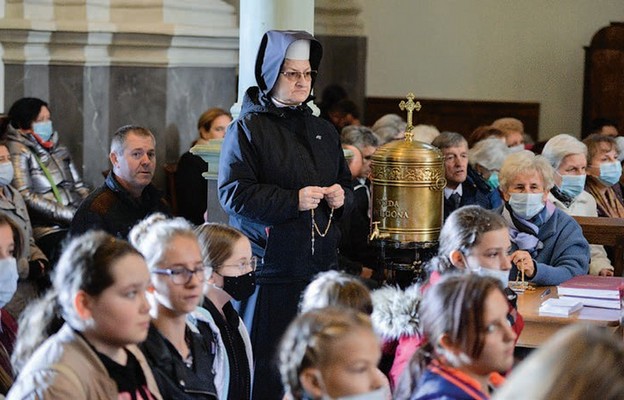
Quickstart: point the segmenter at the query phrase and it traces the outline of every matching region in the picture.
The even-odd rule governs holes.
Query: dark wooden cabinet
[[[592,120],[599,117],[609,118],[617,121],[620,134],[624,133],[624,22],[613,22],[608,26],[601,29],[594,35],[589,46],[585,47],[585,60],[582,127],[583,137],[588,136],[590,125]]]

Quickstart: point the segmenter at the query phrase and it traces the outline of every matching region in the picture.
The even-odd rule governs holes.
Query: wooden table
[[[604,309],[599,308],[585,307],[568,317],[539,316],[539,307],[544,300],[551,297],[557,297],[557,287],[550,287],[537,287],[535,291],[520,293],[518,296],[518,309],[524,320],[525,325],[516,346],[533,348],[538,347],[555,333],[559,330],[571,324],[581,322],[588,323],[606,328],[623,338],[622,327],[620,323],[622,316],[622,310]],[[551,292],[542,298],[541,295],[549,288]]]

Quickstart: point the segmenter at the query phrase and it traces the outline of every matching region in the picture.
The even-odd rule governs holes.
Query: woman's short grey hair
[[[558,169],[562,161],[566,156],[571,155],[581,154],[587,157],[587,146],[579,140],[568,134],[559,134],[548,140],[543,149],[541,155],[548,160],[548,161],[554,169]]]
[[[163,260],[165,254],[169,247],[170,243],[174,237],[181,236],[197,239],[196,235],[191,224],[183,218],[177,218],[169,219],[164,214],[156,213],[149,216],[135,225],[130,232],[129,237],[131,244],[143,255],[150,270],[157,268],[159,263]]]
[[[378,136],[381,145],[400,138],[399,135],[406,130],[406,123],[401,116],[394,114],[386,114],[377,120],[372,127],[373,132]]]
[[[379,139],[371,129],[367,127],[363,126],[350,125],[343,128],[341,132],[341,143],[347,145],[353,145],[361,151],[367,146],[378,147],[379,145]]]
[[[519,152],[510,154],[506,159],[501,168],[499,173],[500,189],[504,192],[506,192],[517,176],[524,173],[531,173],[536,172],[542,177],[545,190],[550,190],[554,184],[554,170],[550,164],[543,156],[537,155],[528,150],[524,150]]]
[[[414,139],[425,143],[431,144],[434,139],[440,135],[439,129],[432,125],[428,125],[420,124],[415,126],[412,132],[414,136]]]
[[[489,138],[477,142],[468,152],[469,164],[474,167],[478,164],[489,170],[499,170],[509,153],[509,150],[505,142],[499,138]]]

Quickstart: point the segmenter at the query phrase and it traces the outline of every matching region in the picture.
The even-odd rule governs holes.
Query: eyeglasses
[[[156,269],[151,272],[153,273],[163,275],[168,275],[173,283],[177,285],[185,285],[189,283],[194,275],[197,274],[198,279],[202,282],[207,274],[209,268],[204,266],[199,267],[193,270],[188,269],[184,267],[175,267],[161,269]]]
[[[304,72],[294,71],[283,71],[279,73],[286,77],[286,79],[292,82],[296,82],[302,78],[306,81],[310,81],[314,78],[315,78],[318,72],[319,71],[313,70]]]
[[[233,268],[238,268],[241,275],[249,270],[251,271],[255,271],[257,266],[257,257],[253,256],[249,259],[249,261],[242,262],[235,264],[223,264],[218,267],[222,268],[226,267]]]

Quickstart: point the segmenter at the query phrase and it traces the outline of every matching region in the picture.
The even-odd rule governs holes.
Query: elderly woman
[[[371,129],[378,136],[380,144],[381,145],[388,143],[394,140],[402,140],[405,136],[406,123],[401,116],[394,114],[386,114],[378,119],[373,125]]]
[[[497,189],[499,185],[499,171],[509,152],[507,146],[504,141],[498,138],[489,138],[477,142],[468,152],[469,163],[473,168],[493,189]]]
[[[582,142],[587,146],[588,154],[587,180],[584,189],[596,199],[598,216],[603,217],[624,218],[624,205],[621,198],[612,187],[618,183],[622,172],[622,167],[618,159],[618,150],[616,141],[611,137],[598,134],[592,134]]]
[[[583,236],[581,228],[574,219],[548,201],[549,190],[553,187],[554,173],[552,168],[544,157],[535,155],[529,151],[524,150],[508,156],[500,170],[500,187],[505,203],[501,213],[508,223],[513,251],[511,258],[513,264],[509,278],[513,279],[522,272],[526,280],[538,285],[557,285],[575,276],[588,273],[590,253],[589,245]]]
[[[554,180],[555,184],[550,191],[548,198],[555,206],[571,216],[597,217],[597,207],[596,202],[592,195],[583,190],[586,182],[587,146],[572,136],[565,134],[560,134],[550,139],[545,145],[541,155],[548,160],[555,171]],[[613,268],[602,245],[590,245],[591,253],[590,273],[594,275],[613,276]]]

